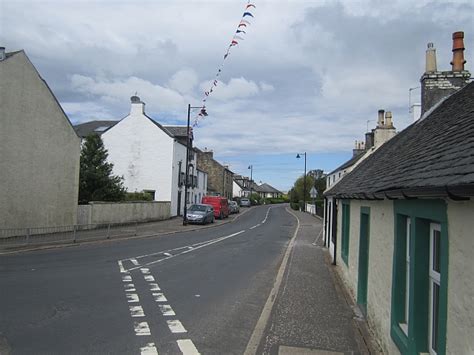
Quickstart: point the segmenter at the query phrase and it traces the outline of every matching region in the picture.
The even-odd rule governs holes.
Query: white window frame
[[[405,301],[404,318],[404,322],[398,324],[407,337],[408,336],[409,314],[409,304],[410,298],[409,300],[410,286],[410,251],[411,229],[411,218],[406,218],[406,241],[405,264]]]
[[[435,355],[438,353],[432,348],[433,332],[433,294],[434,284],[437,284],[438,288],[440,288],[440,281],[441,277],[440,273],[433,269],[433,265],[434,239],[434,233],[438,231],[441,238],[441,227],[439,223],[430,223],[430,245],[429,278],[429,284],[430,282],[429,293],[429,328],[428,338],[429,353]],[[438,321],[439,319],[439,312],[438,314]],[[439,303],[439,297],[438,300]],[[439,334],[438,337],[439,340]]]

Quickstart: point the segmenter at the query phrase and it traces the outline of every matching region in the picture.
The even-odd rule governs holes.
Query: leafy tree
[[[303,176],[299,177],[294,184],[293,188],[292,189],[292,201],[296,202],[304,200],[303,195],[304,197],[304,182],[306,177],[306,200],[307,202],[311,201],[310,194],[309,192],[314,185],[314,179],[312,176],[308,175],[305,177]]]
[[[123,185],[123,178],[112,175],[113,164],[107,162],[108,153],[103,144],[101,137],[95,133],[87,136],[81,150],[80,165],[79,199],[79,203],[86,203],[90,201],[120,201],[125,199],[126,190]]]

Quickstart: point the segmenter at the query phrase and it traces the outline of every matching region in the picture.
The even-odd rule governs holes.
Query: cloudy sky
[[[393,111],[395,125],[400,131],[412,121],[408,108],[408,89],[419,85],[419,79],[424,69],[424,55],[427,42],[435,42],[439,70],[450,70],[452,32],[465,30],[467,69],[472,70],[474,38],[474,6],[472,1],[409,0],[391,1],[380,0],[340,1],[254,1],[256,9],[244,40],[231,51],[215,91],[207,101],[208,116],[195,130],[196,145],[214,150],[216,159],[229,165],[235,173],[248,175],[248,165],[252,163],[255,181],[264,181],[283,190],[289,189],[298,175],[303,174],[304,162],[295,158],[297,152],[307,152],[308,169],[332,170],[350,157],[355,139],[362,139],[367,127],[374,127],[379,108]],[[246,5],[246,0],[193,1],[79,0],[66,1],[0,0],[0,43],[9,51],[23,49],[48,83],[74,124],[99,119],[120,119],[129,113],[131,96],[136,92],[146,104],[147,114],[163,124],[185,124],[187,104],[199,105],[205,90],[214,76]]]

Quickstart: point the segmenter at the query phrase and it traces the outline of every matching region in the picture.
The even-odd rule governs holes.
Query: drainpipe
[[[333,205],[332,218],[333,216],[332,227],[332,235],[331,237],[334,241],[334,246],[333,261],[332,265],[337,265],[336,259],[337,245],[337,218],[338,214],[337,210],[337,201],[334,197]]]

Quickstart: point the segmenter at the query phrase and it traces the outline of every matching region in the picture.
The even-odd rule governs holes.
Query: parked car
[[[238,203],[235,201],[229,201],[229,206],[230,212],[231,214],[235,213],[239,213],[240,211],[240,209]]]
[[[250,199],[246,198],[241,198],[240,201],[240,206],[243,207],[250,207],[251,205]]]
[[[202,199],[202,204],[206,204],[211,205],[214,209],[214,217],[216,218],[223,219],[228,217],[229,215],[229,207],[227,198],[219,196],[203,196]]]
[[[186,217],[188,223],[199,223],[203,224],[210,223],[214,223],[214,210],[211,205],[203,204],[193,204],[188,207]]]

